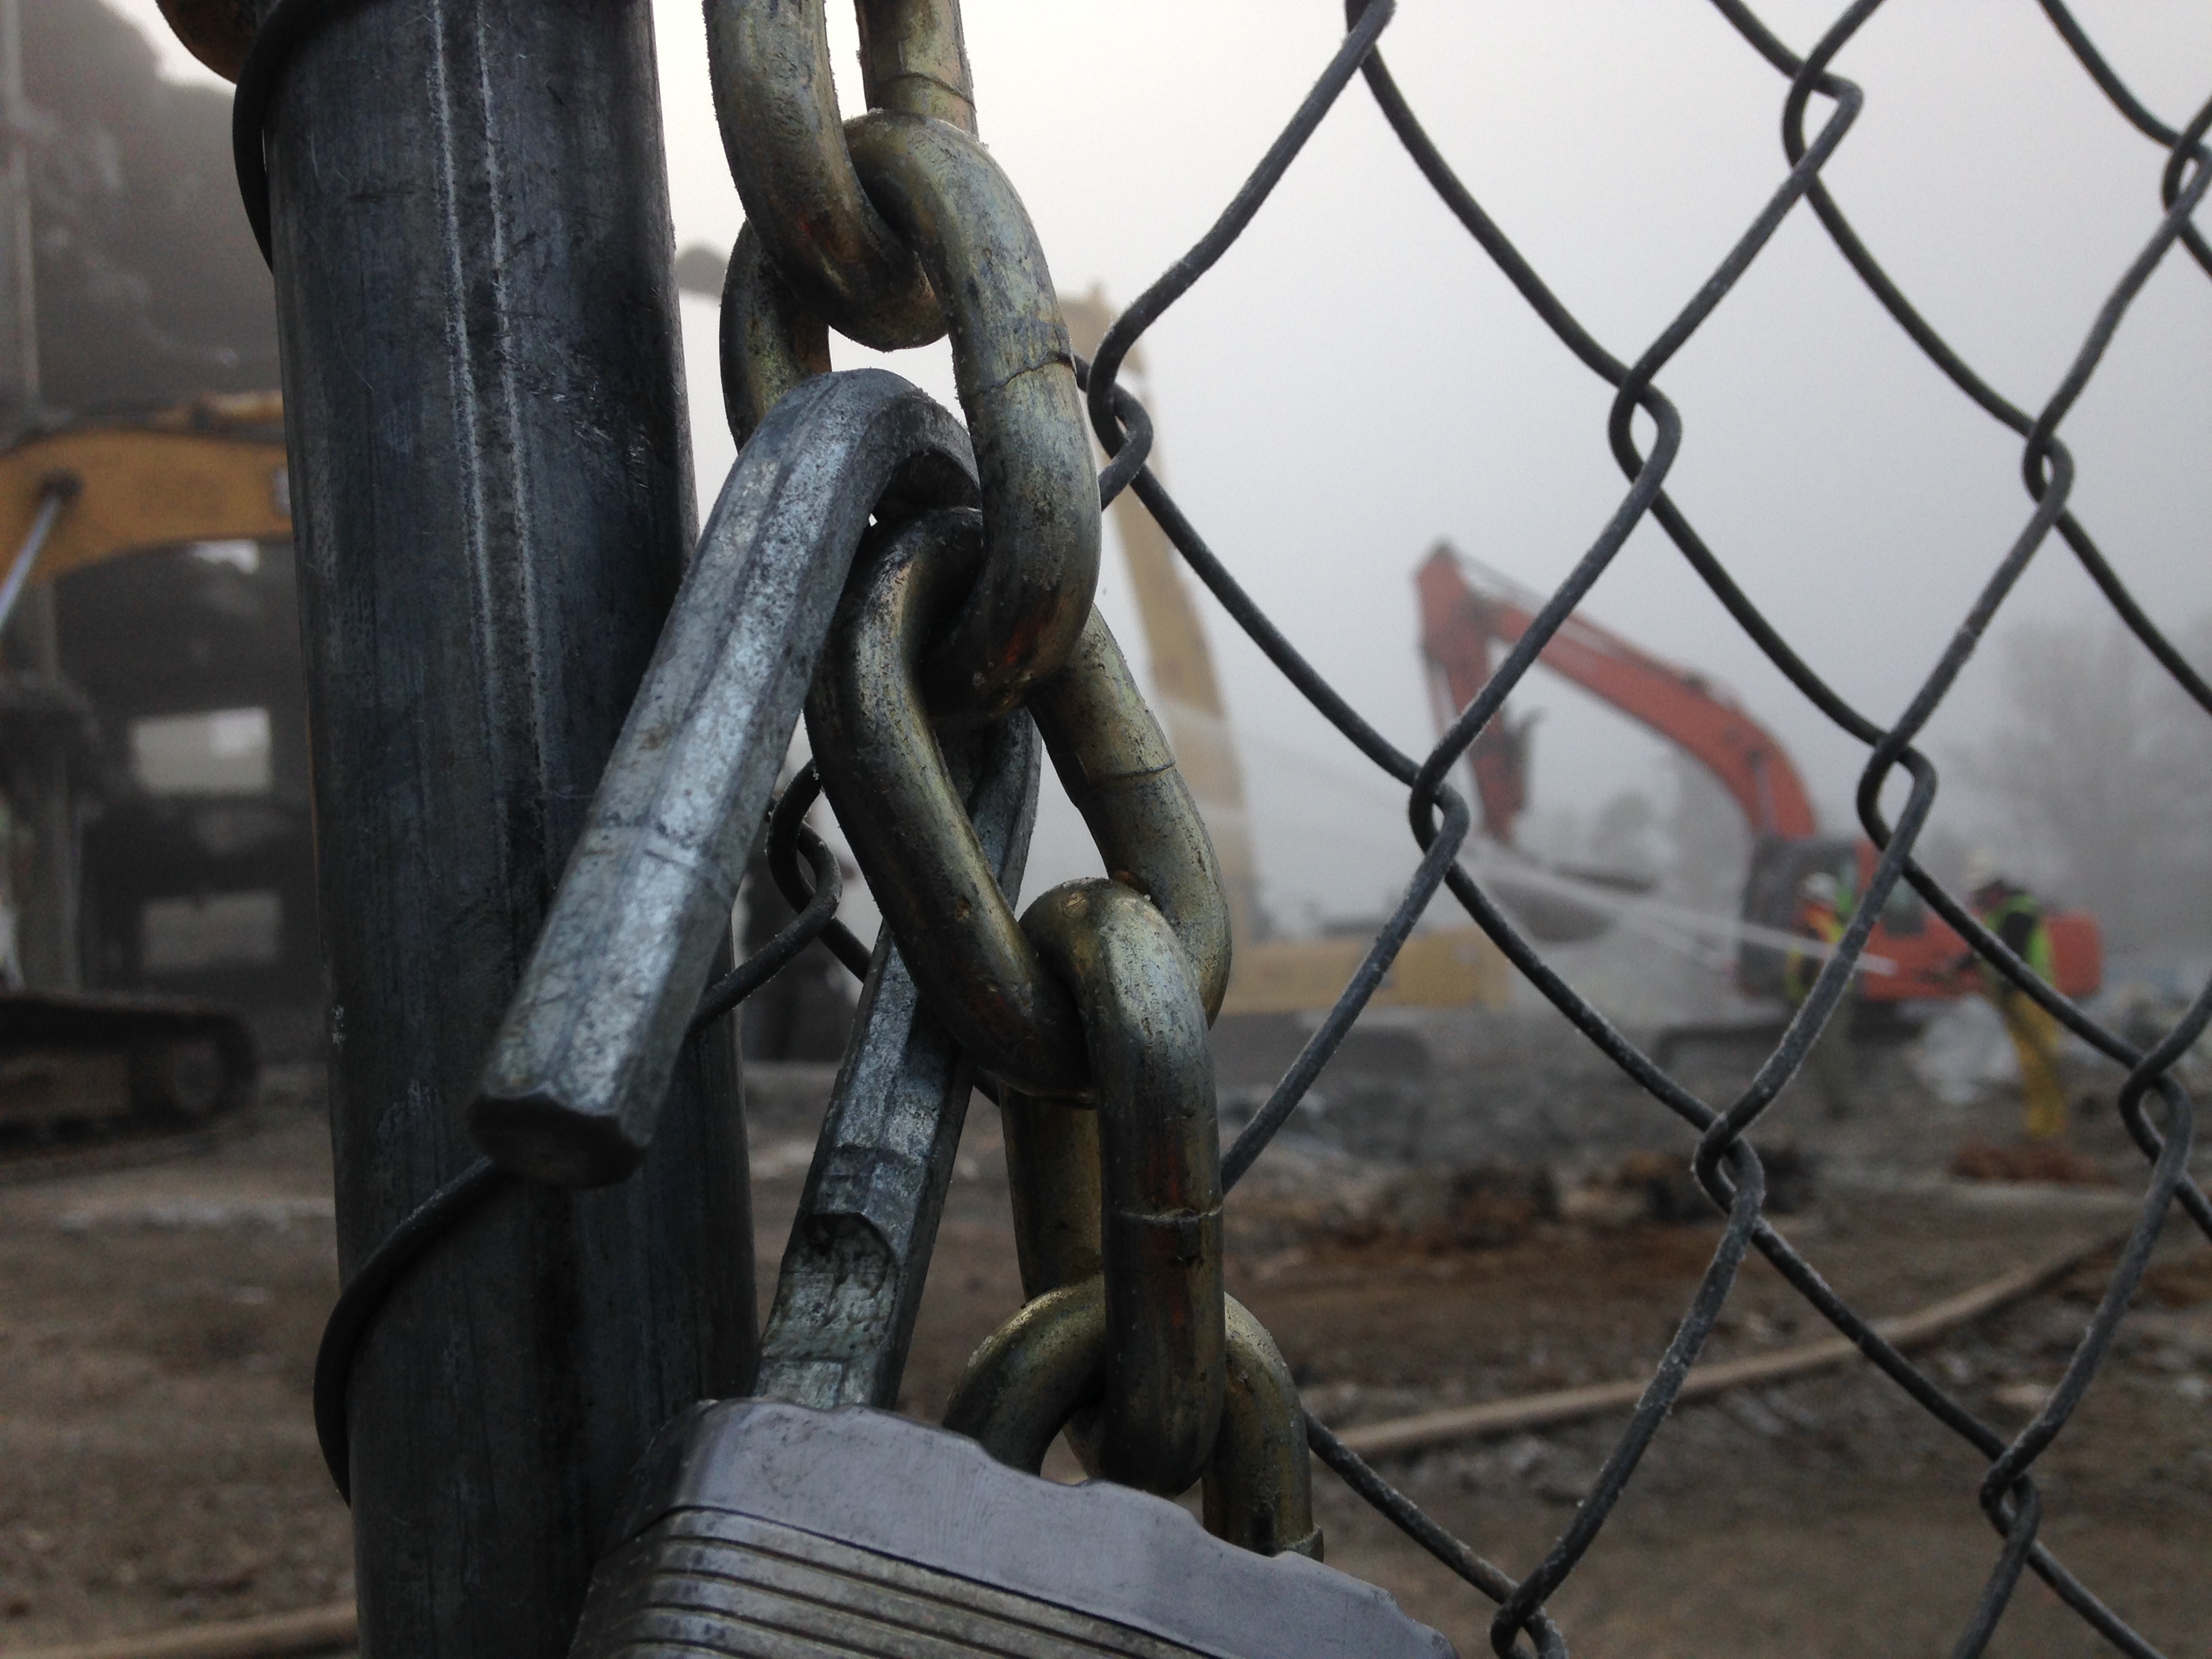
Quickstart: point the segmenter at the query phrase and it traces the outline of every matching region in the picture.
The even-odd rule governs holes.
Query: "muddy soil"
[[[307,1413],[314,1341],[335,1285],[325,1127],[297,1106],[270,1111],[259,1133],[189,1161],[0,1188],[0,1652],[324,1603],[351,1593],[349,1524],[319,1465]],[[1864,1367],[1686,1407],[1662,1434],[1587,1562],[1552,1602],[1578,1656],[1850,1656],[1948,1651],[1998,1549],[1975,1501],[1978,1461]],[[1311,1144],[1266,1163],[1231,1200],[1232,1288],[1273,1331],[1317,1412],[1337,1425],[1637,1373],[1660,1352],[1715,1244],[1710,1224],[1598,1225],[1528,1214],[1475,1234],[1346,1224],[1387,1173]],[[2168,1655],[2212,1657],[2212,1251],[2173,1230],[2112,1368],[2042,1466],[2048,1540],[2065,1561]],[[1940,1169],[1881,1188],[1828,1188],[1783,1224],[1842,1291],[1870,1313],[1902,1312],[2125,1222],[2126,1200],[2116,1191],[1972,1188],[1940,1179]],[[1390,1460],[1384,1472],[1485,1554],[1519,1573],[1569,1524],[1621,1423],[1615,1418]],[[1019,1300],[994,1109],[976,1103],[905,1383],[904,1408],[933,1415],[970,1350]],[[1932,1367],[1975,1412],[2007,1430],[2026,1421],[2089,1311],[2098,1275],[2087,1271],[1932,1350]],[[1319,1471],[1316,1480],[1332,1563],[1382,1583],[1469,1655],[1487,1651],[1486,1606]],[[761,1115],[755,1149],[763,1306],[809,1151],[802,1099],[827,1079],[795,1075]],[[1754,1259],[1730,1303],[1713,1356],[1756,1352],[1826,1333],[1767,1267]],[[2098,1642],[2031,1579],[1990,1651],[2014,1659],[2096,1653]]]

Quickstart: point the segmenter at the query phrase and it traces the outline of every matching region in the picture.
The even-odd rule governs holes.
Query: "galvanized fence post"
[[[410,6],[368,2],[332,8],[284,66],[266,129],[310,706],[331,1042],[340,1259],[349,1271],[430,1191],[474,1158],[460,1116],[677,586],[695,524],[648,0],[438,0]],[[630,1182],[594,1194],[505,1190],[402,1281],[368,1334],[352,1377],[351,1461],[363,1651],[373,1656],[557,1656],[564,1650],[622,1480],[655,1427],[700,1396],[738,1391],[750,1377],[756,1343],[750,1226],[729,1023],[687,1051],[653,1157]]]

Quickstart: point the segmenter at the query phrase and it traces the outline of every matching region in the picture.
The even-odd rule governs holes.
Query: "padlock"
[[[1455,1659],[1443,1637],[1409,1619],[1384,1591],[1291,1553],[1265,1557],[1210,1536],[1176,1504],[1102,1481],[1068,1486],[1001,1465],[973,1440],[871,1407],[847,1407],[827,1412],[774,1401],[738,1401],[700,1406],[667,1427],[648,1451],[592,1586],[571,1659],[701,1659],[701,1656],[864,1656],[872,1659],[951,1659],[966,1653],[1054,1659]]]

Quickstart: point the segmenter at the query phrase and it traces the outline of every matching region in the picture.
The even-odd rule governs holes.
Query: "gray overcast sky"
[[[1322,667],[1402,744],[1424,746],[1431,730],[1415,653],[1411,569],[1440,535],[1534,586],[1552,586],[1589,545],[1624,491],[1603,438],[1608,392],[1560,349],[1429,192],[1356,82],[1243,240],[1145,342],[1169,482],[1219,552]],[[1687,427],[1670,488],[1768,614],[1846,694],[1881,717],[1895,714],[2028,514],[2014,441],[1949,388],[1873,303],[1803,209],[1662,380]],[[1782,82],[1701,0],[1405,0],[1382,47],[1416,109],[1477,195],[1600,338],[1632,358],[1695,290],[1780,179]],[[1826,176],[1879,257],[1966,355],[2015,401],[2039,404],[2056,384],[2108,290],[2155,224],[2160,152],[2124,125],[2029,0],[1894,0],[1847,47],[1836,67],[1866,89],[1867,107]],[[964,11],[985,140],[1024,194],[1060,287],[1131,299],[1209,224],[1329,56],[1342,13],[1323,0],[970,0]],[[2212,609],[2212,281],[2177,256],[2152,281],[2064,434],[2081,466],[2075,505],[2154,614],[2175,629]],[[1207,617],[1253,784],[1261,862],[1278,908],[1371,909],[1413,862],[1390,798],[1212,611]],[[1655,528],[1638,534],[1588,603],[1593,617],[1727,681],[1796,755],[1830,823],[1841,824],[1860,757],[1765,665]],[[741,218],[714,125],[696,5],[662,4],[658,18],[677,239],[727,245]],[[2176,125],[2212,90],[2212,17],[2200,0],[2084,0],[2076,10],[2140,95]],[[1538,805],[1589,807],[1625,784],[1652,785],[1659,745],[1540,673],[1521,705],[1544,709],[1534,775]],[[711,306],[684,302],[702,492],[732,456],[715,392]],[[2015,602],[2039,617],[2087,612],[2094,592],[2054,538]],[[1994,664],[1978,660],[1932,735],[1939,756],[1990,718]],[[1836,7],[1769,0],[1762,15],[1793,46],[1808,46]],[[1101,603],[1139,659],[1125,577],[1110,556]],[[857,97],[850,9],[830,2],[842,90]],[[907,354],[896,366],[950,399],[942,353]],[[159,31],[153,0],[125,5]]]

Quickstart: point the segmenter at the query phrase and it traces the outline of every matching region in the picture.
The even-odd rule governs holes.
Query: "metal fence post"
[[[433,0],[406,6],[370,1],[331,10],[285,66],[266,131],[310,708],[331,1042],[339,1251],[349,1271],[432,1189],[474,1157],[460,1120],[491,1034],[532,945],[679,578],[695,522],[648,0]],[[685,1404],[746,1383],[756,1347],[751,1244],[728,1023],[686,1057],[653,1154],[632,1182],[599,1193],[504,1192],[404,1279],[368,1336],[352,1378],[352,1480],[363,1651],[372,1656],[556,1656],[563,1653],[622,1480],[653,1430]]]

